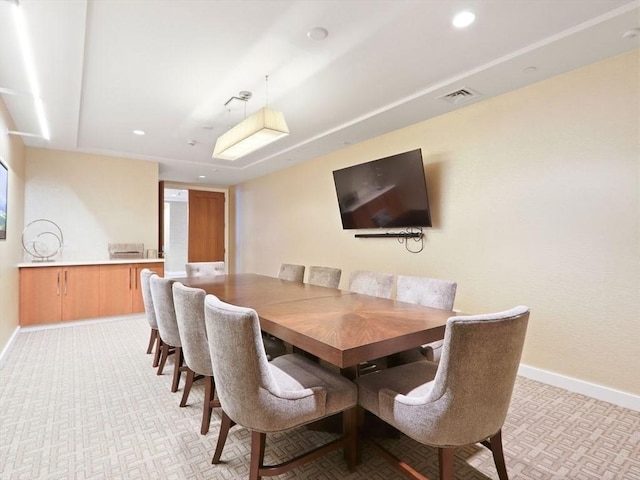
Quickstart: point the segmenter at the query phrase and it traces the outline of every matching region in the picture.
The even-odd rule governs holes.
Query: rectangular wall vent
[[[451,104],[457,104],[471,100],[481,96],[481,94],[471,89],[467,88],[462,88],[444,95],[436,98],[446,101]]]

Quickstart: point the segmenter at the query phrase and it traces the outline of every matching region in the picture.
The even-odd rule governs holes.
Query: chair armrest
[[[437,341],[433,342],[421,346],[420,349],[423,355],[430,361],[435,362],[439,362],[441,357],[442,350],[444,341],[442,339]]]
[[[395,402],[408,406],[414,406],[423,405],[427,402],[425,397],[409,397],[389,389],[383,388],[379,391],[379,393],[381,404],[384,403],[391,406]]]
[[[313,396],[319,396],[326,397],[326,392],[324,388],[320,387],[312,387],[299,390],[281,390],[278,394],[272,393],[277,397],[286,400],[299,400],[307,398]]]

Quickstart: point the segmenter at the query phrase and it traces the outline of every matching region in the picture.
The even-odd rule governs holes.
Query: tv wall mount
[[[420,253],[424,248],[424,234],[422,228],[418,227],[410,227],[405,230],[400,232],[365,233],[358,233],[353,236],[356,238],[394,238],[398,239],[398,242],[405,245],[406,250],[412,253]],[[420,244],[418,250],[412,250],[409,246],[409,239],[412,239]]]

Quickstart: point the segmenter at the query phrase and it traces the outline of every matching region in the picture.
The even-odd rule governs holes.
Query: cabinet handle
[[[61,273],[60,270],[57,274],[57,288],[56,293],[59,297],[60,293],[60,288],[61,276],[60,278]]]
[[[65,269],[64,274],[64,294],[66,297],[68,290],[68,279],[67,274],[68,276],[68,270]]]
[[[130,269],[129,284],[129,288],[131,291],[132,287],[132,279],[131,281],[132,275],[132,269],[130,266],[129,271]]]

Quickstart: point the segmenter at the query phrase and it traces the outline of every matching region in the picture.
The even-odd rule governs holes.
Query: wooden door
[[[64,268],[62,273],[63,277],[62,282],[62,317],[63,321],[94,318],[99,316],[99,280],[100,266],[95,265],[91,266],[76,266]]]
[[[61,312],[62,269],[57,267],[31,267],[20,269],[20,325],[29,325],[61,322]]]
[[[188,220],[189,224],[188,245],[188,262],[209,261],[224,261],[224,229],[225,193],[194,190],[189,190],[189,211]]]

